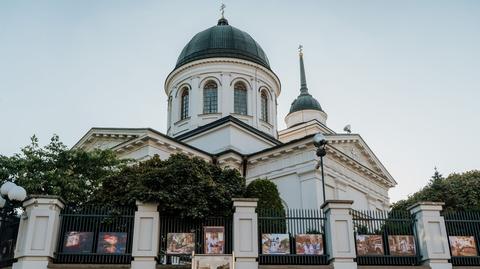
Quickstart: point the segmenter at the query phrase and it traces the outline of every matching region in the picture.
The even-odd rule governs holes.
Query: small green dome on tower
[[[247,33],[229,25],[227,20],[223,17],[218,21],[217,25],[198,33],[192,38],[184,48],[178,58],[175,68],[177,68],[187,63],[197,60],[216,57],[237,58],[254,62],[270,69],[269,61],[265,53],[258,43]]]
[[[291,105],[289,113],[291,113],[302,110],[316,110],[323,111],[321,107],[319,102],[311,95],[308,93],[301,93],[293,102]]]
[[[300,62],[300,67],[301,85],[300,94],[292,103],[290,109],[289,114],[297,111],[306,110],[314,110],[323,111],[321,107],[319,102],[310,94],[308,92],[304,67],[303,58],[302,46],[299,47],[300,53],[299,52]]]

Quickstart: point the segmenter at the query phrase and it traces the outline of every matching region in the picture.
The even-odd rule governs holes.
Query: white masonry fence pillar
[[[451,258],[444,218],[440,214],[443,208],[444,203],[432,202],[419,202],[408,208],[410,210],[411,214],[415,216],[416,224],[415,222],[419,245],[418,247],[422,257],[423,264],[428,266],[433,269],[450,269],[453,267],[449,262],[450,257]]]
[[[325,227],[326,245],[327,253],[329,256],[330,264],[335,269],[356,269],[357,265],[354,260],[356,256],[353,221],[350,212],[352,208],[353,201],[349,200],[327,200],[322,206],[326,219]]]
[[[235,211],[233,219],[233,229],[234,233],[233,248],[235,261],[235,269],[258,269],[258,220],[256,210],[258,199],[254,198],[233,198],[233,206]]]
[[[159,228],[160,226],[159,221],[158,204],[154,203],[144,203],[136,201],[137,211],[135,212],[132,256],[133,260],[131,264],[131,269],[155,269],[157,264],[156,259],[158,254],[159,240]]]
[[[15,258],[19,260],[13,264],[13,269],[47,269],[48,263],[53,259],[59,236],[60,214],[65,205],[61,198],[54,196],[41,196],[33,195],[23,202],[23,206],[25,210],[21,217],[15,252]]]

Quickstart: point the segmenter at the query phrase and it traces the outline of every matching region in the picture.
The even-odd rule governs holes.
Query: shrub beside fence
[[[324,265],[328,264],[328,256],[326,252],[325,228],[325,218],[321,210],[313,209],[290,209],[285,211],[261,210],[258,211],[259,251],[259,263],[263,265]]]
[[[15,261],[14,256],[14,252],[16,244],[20,220],[18,216],[12,215],[7,215],[6,209],[2,209],[0,212],[0,268],[11,266]]]
[[[421,259],[415,227],[415,219],[406,211],[360,211],[352,210],[351,212],[355,230],[355,241],[357,257],[356,261],[358,265],[418,265]]]
[[[160,217],[160,225],[159,256],[158,260],[160,264],[181,264],[190,263],[192,258],[191,253],[186,254],[167,251],[173,248],[167,244],[176,244],[174,240],[168,240],[169,233],[172,239],[172,234],[193,234],[192,240],[194,244],[193,248],[196,254],[205,254],[206,241],[205,238],[205,227],[223,227],[224,235],[223,233],[224,254],[232,254],[233,246],[233,220],[232,216],[224,217],[208,217],[204,219],[195,219],[181,218],[177,216],[161,216]],[[175,246],[175,248],[180,248],[180,246]],[[222,238],[219,238],[220,242]]]
[[[480,212],[447,212],[443,214],[445,221],[446,228],[451,254],[451,263],[455,266],[480,266],[480,257],[479,252],[480,246]]]
[[[67,264],[72,263],[107,264],[126,264],[130,263],[132,259],[131,255],[133,234],[135,207],[113,207],[91,206],[84,206],[82,207],[65,207],[60,214],[61,225],[56,255],[54,262]]]

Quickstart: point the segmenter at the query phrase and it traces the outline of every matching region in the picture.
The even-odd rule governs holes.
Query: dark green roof
[[[323,111],[321,107],[319,102],[308,93],[302,93],[292,102],[291,107],[289,113],[291,113],[302,110],[316,110]]]
[[[229,25],[227,20],[223,18],[219,20],[217,25],[196,34],[184,48],[178,58],[175,69],[187,63],[197,60],[215,57],[219,57],[238,58],[254,62],[270,69],[268,58],[258,43],[247,33]]]

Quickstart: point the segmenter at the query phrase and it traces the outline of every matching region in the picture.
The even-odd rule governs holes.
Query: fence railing
[[[0,210],[0,268],[11,266],[15,261],[14,256],[14,252],[16,244],[20,220],[18,216],[7,213],[5,209]]]
[[[232,254],[233,246],[233,220],[232,216],[226,217],[208,217],[204,219],[191,219],[181,218],[177,216],[166,216],[162,215],[160,218],[160,228],[159,253],[158,262],[161,264],[187,264],[191,262],[193,250],[197,254]]]
[[[265,265],[323,265],[328,264],[328,254],[326,253],[325,226],[325,218],[321,210],[313,209],[290,209],[285,211],[263,210],[258,210],[259,249],[259,263]]]
[[[451,255],[451,263],[455,266],[480,266],[480,256],[479,252],[480,246],[480,212],[447,212],[443,214],[445,221]]]
[[[91,206],[85,206],[81,207],[67,207],[60,212],[61,225],[55,263],[115,264],[125,264],[130,263],[132,259],[131,255],[133,234],[135,207],[113,207]]]
[[[351,212],[355,231],[354,233],[357,257],[356,261],[358,265],[418,265],[421,259],[420,254],[415,226],[415,219],[406,211],[360,211],[352,210]]]

